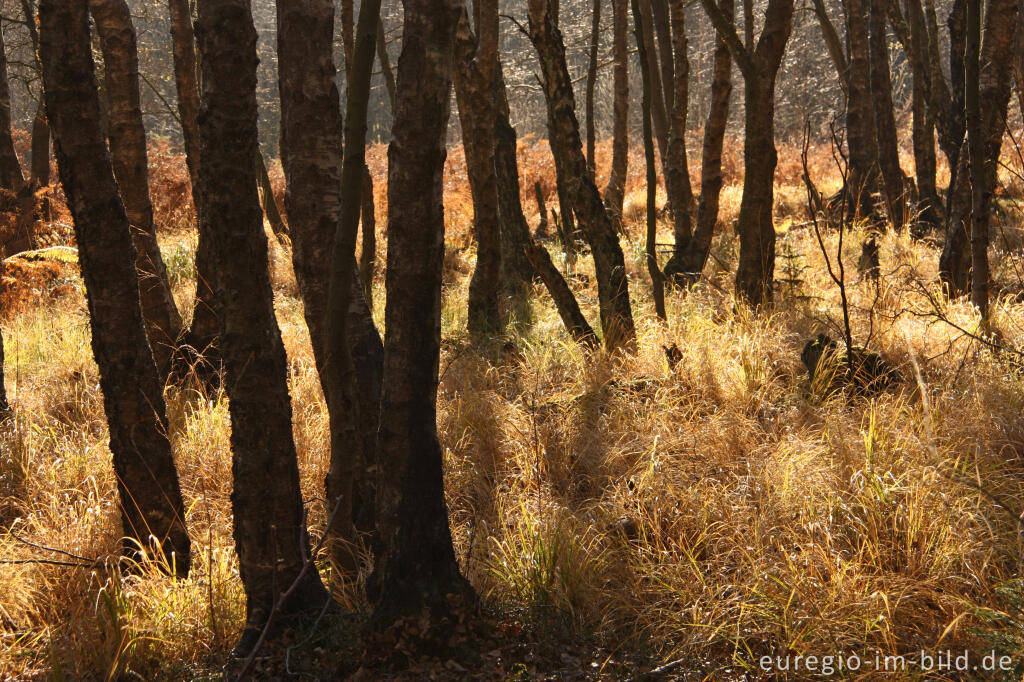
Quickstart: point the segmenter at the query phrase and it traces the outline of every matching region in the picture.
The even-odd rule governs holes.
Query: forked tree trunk
[[[160,377],[169,376],[172,358],[181,330],[181,318],[175,303],[157,239],[149,190],[147,143],[140,102],[137,43],[129,8],[125,0],[91,0],[90,8],[100,40],[104,66],[104,85],[110,104],[109,146],[114,173],[132,230],[142,311],[148,337]]]
[[[150,549],[154,537],[178,575],[187,575],[191,558],[183,504],[167,430],[166,412],[162,388],[143,325],[129,222],[119,198],[106,146],[99,128],[99,104],[90,43],[88,12],[85,0],[44,0],[40,8],[40,49],[47,114],[53,125],[61,180],[74,223],[89,312],[93,351],[98,367],[119,494],[126,554],[136,555],[139,546]]]
[[[628,0],[612,0],[613,20],[613,142],[611,170],[604,193],[605,205],[617,220],[621,220],[624,201],[625,184],[628,168],[629,137],[628,132],[629,90],[629,67],[627,34],[628,28]]]
[[[330,180],[341,189],[340,201],[330,207],[335,227],[327,243],[331,244],[326,312],[326,340],[323,371],[331,425],[331,460],[326,482],[327,497],[338,510],[330,530],[329,555],[332,567],[332,580],[351,579],[357,570],[356,554],[352,542],[355,529],[371,534],[370,545],[376,545],[372,512],[375,496],[373,481],[369,473],[374,463],[382,374],[382,347],[371,315],[357,285],[354,254],[367,173],[365,160],[366,116],[380,2],[376,0],[365,0],[361,4],[348,68],[344,149],[340,180]],[[319,53],[324,60],[330,60],[330,47],[325,35]],[[320,107],[337,107],[337,95],[317,101]],[[297,30],[289,38],[302,41],[302,30]],[[330,78],[322,84],[330,86]],[[339,141],[333,148],[342,148]],[[338,118],[332,112],[328,118]]]
[[[453,549],[443,482],[443,459],[436,428],[436,407],[440,350],[441,286],[444,246],[443,169],[446,156],[445,133],[449,121],[455,35],[460,5],[452,0],[406,0],[402,57],[399,61],[396,112],[389,151],[387,293],[384,379],[379,438],[379,470],[378,521],[380,549],[368,590],[375,607],[374,620],[386,626],[402,615],[420,615],[426,606],[435,620],[473,599],[473,590],[460,573]]]
[[[547,0],[529,0],[529,33],[540,59],[543,85],[553,134],[551,142],[556,160],[560,159],[573,206],[593,254],[598,288],[599,304],[605,344],[610,351],[621,346],[632,347],[636,341],[623,254],[615,229],[587,166],[583,151],[561,33],[555,23],[551,5]]]
[[[480,8],[479,42],[470,28],[468,13],[464,10],[460,15],[456,37],[456,51],[454,80],[470,187],[473,199],[474,215],[474,231],[477,243],[477,261],[469,284],[468,307],[468,327],[471,334],[479,337],[497,333],[501,327],[499,296],[501,284],[501,233],[495,160],[495,126],[496,122],[495,83],[497,64],[498,16],[497,0],[477,0]]]
[[[673,266],[675,276],[691,283],[699,279],[710,252],[711,243],[718,217],[720,195],[723,184],[722,163],[722,151],[728,119],[732,85],[732,62],[728,47],[723,39],[717,36],[712,70],[711,101],[705,126],[702,154],[701,181],[701,190],[694,233],[681,256],[666,266],[666,274],[669,275],[669,266]],[[733,0],[719,0],[718,7],[728,23],[734,23],[734,9]]]
[[[201,160],[198,118],[200,107],[197,63],[192,16],[188,0],[168,0],[174,72],[178,111],[197,222],[201,221],[200,204],[201,185],[199,175]],[[216,276],[209,242],[199,233],[195,255],[196,287],[191,323],[182,340],[191,360],[201,356],[205,371],[220,365],[216,346],[219,325],[214,308],[214,293],[216,286]]]
[[[671,27],[674,58],[673,83],[665,86],[673,90],[669,137],[669,158],[666,170],[666,186],[670,192],[669,200],[673,208],[675,245],[677,249],[685,248],[692,236],[694,200],[688,165],[686,140],[689,92],[689,65],[685,19],[685,6],[683,0],[670,0],[671,10]]]
[[[362,246],[359,262],[359,274],[363,290],[363,297],[367,308],[372,310],[373,302],[373,293],[372,289],[376,259],[376,221],[373,191],[373,179],[364,161],[361,192],[359,197],[362,234]],[[346,89],[350,89],[354,79],[353,70],[353,62],[355,49],[355,20],[352,0],[343,0],[341,4],[341,33],[345,63]],[[372,38],[372,43],[377,49],[377,53],[388,89],[390,107],[394,109],[394,83],[384,39],[384,31],[378,3],[376,13],[375,34]]]
[[[885,198],[890,221],[897,230],[902,229],[905,223],[904,175],[900,166],[895,118],[893,108],[886,27],[887,23],[887,6],[890,0],[868,0],[870,4],[870,59],[871,99],[873,103],[875,128],[878,147],[878,161],[884,188]]]
[[[769,0],[761,34],[753,51],[746,48],[740,40],[734,26],[712,0],[701,0],[717,31],[726,42],[744,78],[745,92],[745,141],[744,148],[745,172],[739,219],[740,252],[736,281],[736,293],[754,308],[771,301],[775,258],[775,233],[772,216],[774,200],[773,187],[777,156],[774,139],[775,82],[790,35],[794,6],[793,0]]]
[[[253,152],[257,144],[256,65],[256,36],[248,0],[199,0],[197,34],[201,68],[202,100],[199,122],[202,162],[200,169],[200,237],[209,241],[219,281],[215,299],[218,318],[221,322],[219,344],[225,367],[231,426],[234,537],[246,599],[247,627],[236,650],[249,650],[273,611],[285,615],[319,610],[329,598],[316,570],[310,567],[309,540],[305,524],[287,381],[287,359],[274,312],[268,260],[268,242],[262,225]],[[291,595],[281,603],[286,590]]]
[[[25,183],[20,162],[14,147],[11,129],[11,115],[10,92],[6,53],[2,32],[0,32],[0,188],[15,192],[21,191]]]
[[[686,138],[689,90],[689,66],[685,20],[685,7],[682,0],[670,0],[675,59],[673,108],[671,121],[669,151],[669,161],[666,167],[666,186],[673,209],[674,225],[674,252],[665,269],[665,276],[679,275],[680,260],[693,236],[694,200],[687,159]]]
[[[648,272],[651,279],[653,295],[656,313],[662,320],[666,320],[663,277],[657,261],[656,248],[657,218],[655,197],[657,184],[657,178],[651,116],[651,76],[643,36],[645,29],[642,15],[637,0],[632,3],[642,79],[642,113],[643,141],[645,160],[646,182],[646,228],[645,251]]]

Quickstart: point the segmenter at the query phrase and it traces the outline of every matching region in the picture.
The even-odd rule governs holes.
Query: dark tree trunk
[[[495,82],[497,63],[498,18],[497,0],[478,0],[480,19],[477,27],[481,34],[478,42],[470,27],[468,12],[462,11],[457,32],[454,82],[462,130],[467,169],[474,207],[474,231],[477,243],[477,261],[469,284],[468,307],[468,325],[470,333],[478,337],[499,333],[501,326],[499,299],[502,249],[495,156],[496,93]]]
[[[45,113],[44,104],[40,102],[33,121],[31,133],[31,184],[35,187],[45,187],[50,185],[50,126]]]
[[[132,230],[132,236],[136,251],[136,266],[142,311],[148,337],[160,377],[166,377],[170,371],[171,361],[181,329],[181,318],[175,303],[157,239],[149,190],[147,143],[140,103],[137,44],[129,8],[124,0],[93,0],[89,4],[100,40],[104,66],[104,85],[110,104],[109,144],[114,173]]]
[[[199,0],[196,33],[201,66],[202,100],[199,122],[202,162],[200,169],[200,237],[209,241],[218,279],[215,301],[220,327],[219,345],[225,366],[230,415],[234,490],[231,498],[240,575],[247,599],[247,626],[237,650],[243,651],[251,647],[272,612],[289,615],[321,609],[328,597],[310,556],[294,441],[287,381],[287,360],[274,311],[268,259],[268,244],[262,222],[253,152],[257,145],[256,36],[248,0]],[[291,590],[289,599],[281,604],[281,594]]]
[[[556,308],[570,336],[578,343],[594,348],[599,346],[598,337],[581,311],[574,295],[565,280],[552,261],[546,249],[535,242],[531,242],[527,251],[530,262],[555,302]]]
[[[927,56],[929,71],[929,106],[931,114],[935,120],[939,146],[947,160],[950,168],[955,170],[963,131],[957,129],[953,117],[952,97],[942,67],[942,58],[937,16],[933,0],[925,0],[924,14],[927,43]]]
[[[271,227],[273,233],[279,242],[289,235],[289,231],[275,199],[266,163],[258,143],[253,154],[261,206],[264,215]]]
[[[4,354],[4,347],[2,333],[0,329],[0,421],[9,414],[10,408],[7,397],[6,390],[4,372],[5,361]],[[0,264],[1,269],[3,264]]]
[[[31,149],[32,153],[30,183],[34,188],[45,187],[50,184],[50,128],[45,111],[45,102],[41,99],[38,105],[33,122],[31,134]],[[42,66],[39,60],[40,41],[36,14],[31,0],[21,0],[20,3],[26,27],[28,31],[33,52],[36,58],[36,64],[42,72]]]
[[[363,294],[367,307],[372,310],[373,304],[373,285],[376,267],[376,221],[374,197],[374,182],[368,168],[364,168],[362,180],[360,223],[362,240],[359,261],[359,275],[363,290]]]
[[[711,86],[711,102],[705,126],[702,155],[701,191],[694,234],[681,256],[674,265],[675,274],[682,277],[687,282],[694,282],[699,278],[710,252],[711,243],[718,217],[720,195],[723,179],[721,157],[728,119],[732,85],[732,62],[728,47],[720,36],[716,39]],[[734,22],[734,9],[733,0],[719,0],[718,7],[729,24]],[[670,271],[667,265],[666,274]]]
[[[655,199],[657,184],[657,176],[655,164],[655,155],[651,119],[651,76],[643,37],[645,30],[642,14],[637,0],[633,0],[632,5],[642,78],[642,121],[646,176],[646,228],[645,251],[648,272],[651,279],[653,295],[656,313],[662,320],[666,319],[663,276],[658,264],[656,250],[657,216]],[[683,207],[677,206],[675,210],[679,211]]]
[[[332,528],[331,559],[333,567],[351,578],[357,568],[356,556],[349,542],[354,527],[367,532],[375,532],[369,510],[375,502],[375,489],[369,473],[375,457],[382,375],[382,348],[369,311],[356,285],[354,252],[366,177],[365,148],[369,92],[380,6],[379,0],[365,0],[360,6],[348,76],[344,153],[340,181],[341,193],[339,217],[332,241],[327,311],[325,372],[331,424],[331,464],[326,481],[327,497],[338,505],[339,512]],[[371,546],[377,545],[377,535],[370,537]]]
[[[561,33],[555,24],[551,6],[547,0],[529,0],[529,28],[531,40],[540,58],[543,85],[553,134],[551,142],[556,162],[560,159],[566,183],[574,208],[594,257],[604,341],[608,350],[635,344],[635,334],[622,249],[610,217],[604,206],[584,157]]]
[[[887,26],[887,7],[890,0],[870,0],[870,59],[871,99],[873,103],[879,166],[883,183],[887,209],[891,223],[899,231],[905,223],[904,175],[899,162],[897,133],[893,107],[888,53]]]
[[[925,15],[920,0],[907,0],[908,42],[907,50],[913,73],[912,106],[912,135],[919,202],[920,220],[926,227],[937,228],[941,223],[941,206],[936,185],[936,161],[935,140],[936,118],[931,104],[932,98],[931,74],[928,63],[927,34]]]
[[[987,306],[987,260],[989,204],[996,187],[998,164],[1011,89],[1013,42],[1018,10],[1014,0],[991,0],[985,13],[983,42],[980,49],[978,108],[978,137],[982,142],[983,150],[972,149],[970,140],[962,144],[956,173],[953,178],[946,243],[939,261],[939,275],[951,295],[962,295],[971,291],[975,280],[979,289],[973,295],[983,312]],[[962,18],[964,43],[968,39],[966,8]],[[971,267],[979,268],[977,278],[968,271]],[[972,182],[980,174],[980,187],[974,187]],[[978,201],[978,212],[974,211],[974,201]]]
[[[954,171],[951,175],[954,180],[949,193],[949,210],[945,240],[938,264],[939,277],[946,289],[948,295],[957,296],[967,293],[970,286],[970,274],[969,225],[972,197],[969,176],[970,168],[968,151],[964,142]]]
[[[155,537],[178,575],[187,575],[191,557],[182,499],[167,432],[166,412],[162,389],[143,324],[129,223],[118,195],[105,143],[98,126],[99,104],[90,43],[88,12],[85,0],[44,0],[40,8],[40,49],[47,114],[53,125],[61,180],[74,223],[90,317],[93,351],[100,373],[100,382],[110,434],[110,445],[119,492],[126,553],[135,554],[138,544],[149,549]]]
[[[754,308],[771,301],[775,258],[775,232],[773,222],[773,187],[777,156],[774,140],[775,82],[790,35],[794,6],[793,0],[769,0],[761,34],[753,51],[743,47],[733,24],[711,0],[701,1],[719,34],[725,41],[744,78],[745,92],[745,172],[739,219],[740,252],[736,281],[736,293]]]
[[[970,118],[972,108],[977,108],[977,120],[975,124],[977,143],[971,142],[970,154],[972,185],[972,301],[986,317],[988,310],[989,267],[988,262],[990,207],[997,183],[997,174],[1011,91],[1013,53],[1018,14],[1021,10],[1018,3],[1011,0],[990,0],[987,4],[984,28],[984,40],[980,50],[978,78],[972,82],[974,71],[967,75],[967,83],[978,82],[977,107],[969,107],[967,113]],[[977,31],[975,39],[980,40],[981,31]],[[1018,42],[1022,36],[1016,36]]]
[[[0,188],[15,192],[21,191],[25,183],[20,162],[14,147],[11,131],[11,115],[10,92],[6,52],[2,34],[0,32]]]
[[[378,522],[381,544],[369,590],[378,623],[385,626],[404,614],[420,615],[426,606],[435,622],[461,603],[473,601],[472,589],[460,573],[454,553],[444,493],[442,454],[435,425],[440,349],[441,287],[444,246],[443,168],[446,155],[445,136],[449,119],[455,37],[459,6],[455,1],[406,0],[402,56],[399,60],[396,112],[389,152],[387,290],[384,378],[379,437],[379,469]]]
[[[652,0],[640,0],[639,10],[641,15],[644,28],[643,39],[650,77],[652,122],[662,166],[664,170],[669,154],[668,150],[669,142],[669,111],[666,107],[665,88],[671,88],[672,81],[662,83],[662,70],[658,57],[658,47],[655,39],[654,28],[655,19],[652,7]],[[665,0],[655,0],[660,3]]]
[[[585,93],[585,106],[587,157],[588,168],[592,174],[596,172],[595,158],[596,150],[596,129],[594,117],[595,108],[594,104],[598,65],[598,58],[600,39],[601,9],[601,0],[593,0],[592,4],[591,29],[588,66]]]
[[[200,106],[197,63],[192,16],[187,0],[168,0],[177,103],[193,200],[197,215],[197,222],[201,221],[200,182],[199,174],[201,161],[198,121]],[[191,350],[189,355],[202,357],[207,369],[218,367],[219,359],[215,344],[219,325],[214,309],[214,292],[216,285],[216,275],[209,243],[200,233],[195,254],[196,290],[191,323],[182,343]]]
[[[500,60],[496,67],[496,111],[494,160],[497,181],[498,205],[501,228],[501,282],[506,292],[513,294],[521,291],[531,283],[534,277],[534,271],[527,253],[530,243],[530,231],[522,209],[517,152],[517,135],[509,120],[510,114]]]
[[[383,21],[380,17],[377,24],[377,45],[376,45],[378,60],[387,91],[392,112],[393,112],[396,104],[396,86],[395,79],[387,49],[386,38]]]
[[[834,24],[828,14],[824,0],[812,0],[814,9],[830,59],[836,69],[839,82],[845,97],[849,97],[849,82],[848,65],[844,48]]]
[[[666,167],[666,186],[673,209],[675,250],[672,258],[666,266],[666,276],[676,271],[679,261],[692,239],[694,200],[687,159],[686,138],[689,90],[689,66],[685,20],[685,7],[682,0],[671,0],[672,29],[676,64],[674,70],[675,79],[669,150],[669,161]]]
[[[628,128],[629,93],[629,67],[627,34],[628,28],[628,0],[612,0],[613,20],[613,151],[611,168],[604,194],[605,205],[616,219],[620,220],[623,208],[625,183],[628,170],[629,133]]]
[[[848,195],[849,205],[855,217],[873,218],[877,215],[873,196],[879,188],[878,146],[872,99],[870,57],[869,0],[847,0],[847,37],[849,48],[849,66],[846,126],[849,155]]]

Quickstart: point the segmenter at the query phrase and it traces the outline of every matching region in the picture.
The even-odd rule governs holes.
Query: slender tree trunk
[[[200,105],[197,62],[192,17],[188,0],[168,0],[176,93],[187,165],[198,224],[201,220],[201,190],[199,173],[201,161],[198,119]],[[182,341],[193,357],[201,357],[207,370],[220,365],[216,345],[219,324],[214,309],[214,296],[216,277],[210,246],[200,233],[195,254],[196,288],[191,324]]]
[[[598,65],[598,59],[600,39],[601,11],[601,0],[592,0],[591,30],[588,65],[585,95],[586,138],[588,167],[593,175],[596,171],[595,159],[596,149],[596,129],[594,117],[595,108],[594,104]]]
[[[670,0],[675,60],[673,105],[670,130],[669,157],[666,167],[666,186],[673,209],[675,246],[673,257],[666,266],[666,275],[670,275],[678,266],[679,259],[687,247],[692,237],[694,207],[694,200],[688,165],[686,143],[689,91],[689,62],[687,54],[687,40],[685,22],[685,8],[683,0]]]
[[[555,24],[551,4],[546,0],[529,0],[529,28],[531,40],[540,58],[543,84],[553,133],[551,141],[556,160],[560,159],[573,206],[592,251],[594,259],[604,340],[607,348],[630,347],[636,342],[623,254],[615,229],[587,167],[583,151],[561,33]]]
[[[973,215],[971,235],[972,251],[972,301],[986,317],[988,310],[989,269],[987,251],[989,244],[990,205],[997,186],[997,174],[1011,91],[1014,42],[1023,39],[1015,34],[1020,6],[1013,0],[990,0],[987,4],[979,64],[977,120],[978,144],[971,143],[972,211]],[[967,75],[967,82],[972,83],[973,72]],[[970,106],[967,113],[970,118]]]
[[[360,6],[348,82],[344,156],[342,165],[340,215],[332,242],[331,266],[327,306],[326,376],[330,389],[328,395],[331,417],[331,465],[327,479],[327,498],[339,501],[341,512],[331,531],[333,537],[331,555],[333,565],[354,576],[356,557],[345,544],[354,521],[359,530],[376,532],[374,525],[367,522],[368,511],[376,500],[376,489],[369,473],[376,462],[376,443],[383,370],[382,360],[383,350],[368,310],[361,316],[353,315],[353,308],[362,306],[358,288],[352,288],[355,244],[367,170],[365,160],[367,114],[380,4],[379,0],[365,0]],[[371,546],[378,546],[378,535],[371,535]]]
[[[0,330],[0,421],[10,413],[10,406],[7,398],[4,373],[5,362],[4,353],[4,348],[2,330]],[[1,269],[3,264],[0,264]]]
[[[501,262],[501,233],[495,160],[495,126],[496,122],[495,83],[497,64],[498,15],[497,0],[477,0],[480,8],[479,42],[473,34],[466,11],[461,12],[456,37],[456,51],[454,80],[469,179],[474,209],[474,230],[477,242],[477,260],[469,285],[468,308],[468,324],[470,333],[476,336],[496,334],[502,326],[499,305]]]
[[[563,277],[551,260],[550,256],[543,246],[532,241],[527,251],[530,261],[555,303],[558,312],[569,334],[576,342],[596,349],[600,344],[597,336],[581,311],[574,295]]]
[[[373,285],[376,267],[376,221],[374,197],[374,185],[372,176],[366,167],[362,179],[361,204],[361,229],[362,241],[359,260],[359,275],[363,290],[363,294],[367,307],[373,309]]]
[[[844,48],[834,24],[830,18],[823,0],[812,0],[814,10],[818,20],[824,42],[830,58],[837,72],[838,80],[844,95],[849,98],[849,69]]]
[[[396,112],[389,152],[387,293],[384,380],[379,438],[379,468],[378,523],[381,545],[368,591],[375,606],[374,619],[383,626],[406,614],[420,615],[426,606],[435,622],[454,608],[473,600],[472,589],[460,573],[454,553],[444,493],[442,454],[437,434],[436,411],[440,349],[441,281],[444,247],[443,168],[446,155],[445,134],[449,120],[455,37],[459,6],[454,0],[406,0],[402,57],[399,61]]]
[[[394,112],[397,98],[395,78],[387,49],[386,37],[382,18],[379,17],[377,25],[377,45],[376,45],[378,60],[387,91],[392,112]]]
[[[628,127],[629,93],[629,67],[627,34],[628,30],[628,0],[612,0],[613,21],[613,151],[611,168],[604,194],[605,205],[616,219],[620,221],[623,208],[625,184],[628,168],[629,134]]]
[[[666,98],[664,94],[666,87],[671,88],[672,80],[666,84],[662,83],[662,70],[658,59],[659,55],[654,33],[654,26],[655,20],[652,5],[653,1],[662,2],[666,0],[640,0],[639,10],[642,16],[644,31],[643,39],[650,76],[651,97],[652,105],[652,122],[663,170],[669,157],[669,110],[665,106]]]
[[[969,155],[965,142],[958,158],[955,172],[951,172],[952,183],[949,193],[949,212],[944,246],[939,258],[938,269],[940,279],[945,286],[948,296],[958,296],[967,293],[970,286],[970,259],[969,238],[972,197],[969,175],[970,170]]]
[[[979,310],[983,319],[987,317],[989,268],[987,252],[988,246],[988,226],[986,186],[984,181],[986,148],[983,136],[980,103],[980,57],[982,0],[967,0],[966,15],[965,66],[965,108],[972,193],[971,248],[971,300]]]
[[[646,179],[646,228],[645,251],[648,272],[651,279],[656,313],[662,320],[666,319],[663,276],[658,265],[656,250],[657,220],[655,196],[657,185],[654,145],[651,120],[651,77],[643,37],[645,29],[638,1],[634,0],[632,4],[642,77],[642,109],[643,142],[645,157]],[[682,206],[677,206],[676,211],[682,210]]]
[[[20,162],[16,153],[11,132],[11,108],[6,51],[2,34],[0,32],[0,188],[13,192],[21,191],[25,183]]]
[[[674,269],[689,282],[694,282],[699,278],[710,252],[711,243],[718,217],[720,193],[723,185],[722,162],[722,152],[728,119],[732,85],[732,62],[728,47],[720,35],[717,39],[712,70],[711,101],[705,127],[702,155],[701,190],[694,234]],[[733,0],[719,0],[718,7],[730,25],[734,20],[734,9]]]
[[[93,351],[100,373],[100,382],[110,433],[110,445],[119,492],[126,553],[136,555],[138,546],[150,548],[155,537],[178,576],[187,575],[191,557],[182,499],[167,432],[166,412],[162,388],[143,325],[129,222],[119,198],[104,140],[98,127],[99,105],[90,42],[88,12],[85,0],[44,0],[40,8],[40,49],[47,114],[54,127],[56,151],[62,183],[74,223],[90,318]]]
[[[521,291],[531,283],[534,277],[534,271],[527,253],[531,241],[529,228],[522,209],[517,152],[517,135],[509,120],[510,113],[507,100],[504,78],[499,60],[496,69],[495,95],[496,99],[495,148],[494,155],[501,229],[501,282],[506,292],[513,294]]]
[[[920,0],[907,0],[907,15],[909,27],[909,55],[913,72],[912,109],[913,125],[912,134],[915,162],[915,169],[920,206],[920,221],[931,228],[937,228],[941,223],[940,210],[941,206],[936,185],[936,162],[935,140],[936,118],[931,104],[933,87],[928,61],[926,20]]]
[[[305,565],[311,562],[292,427],[287,380],[287,359],[274,312],[268,260],[268,244],[262,222],[253,152],[257,144],[256,65],[256,36],[248,0],[199,0],[197,34],[202,73],[202,106],[199,121],[202,162],[200,169],[200,235],[209,241],[219,280],[215,300],[218,318],[221,322],[219,344],[225,366],[230,415],[234,490],[232,497],[234,534],[240,573],[247,600],[247,626],[236,650],[249,650],[273,610],[286,615],[319,610],[329,598],[316,570]],[[281,604],[281,594],[295,586],[288,599]]]
[[[938,32],[938,23],[934,0],[925,0],[924,13],[924,23],[927,41],[927,58],[929,70],[929,107],[935,120],[939,146],[947,160],[950,168],[955,172],[962,131],[956,130],[953,113],[952,97],[942,67],[942,59],[940,38]],[[917,0],[910,0],[915,4]]]
[[[124,0],[91,0],[90,9],[99,35],[104,64],[104,86],[111,105],[110,113],[109,144],[114,173],[132,229],[141,304],[146,330],[160,377],[169,375],[172,358],[181,329],[181,318],[175,303],[157,239],[149,190],[147,143],[140,103],[137,45],[129,8]]]
[[[887,7],[890,0],[868,0],[870,4],[870,61],[871,97],[874,107],[874,118],[879,157],[878,161],[883,183],[888,214],[891,222],[898,231],[905,223],[904,175],[899,162],[897,133],[893,108],[888,54],[887,25]]]
[[[270,225],[274,235],[280,241],[289,236],[289,231],[275,199],[266,163],[258,143],[253,154],[261,206],[264,216]]]
[[[33,121],[31,133],[31,184],[35,187],[45,187],[50,185],[50,127],[46,115],[43,102],[40,102]]]
[[[879,188],[878,146],[872,101],[870,59],[869,0],[847,0],[847,37],[849,48],[849,90],[846,121],[849,156],[849,175],[848,180],[849,204],[854,214],[865,218],[874,217],[876,213],[873,195]]]

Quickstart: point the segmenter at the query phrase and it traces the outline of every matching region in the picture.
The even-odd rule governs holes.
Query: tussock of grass
[[[1020,510],[1024,508],[1024,386],[1014,354],[998,353],[934,318],[936,246],[891,234],[881,239],[883,277],[877,288],[855,274],[861,231],[847,234],[845,255],[855,341],[883,355],[903,376],[893,389],[870,397],[810,385],[798,355],[807,337],[840,324],[839,299],[811,233],[800,224],[798,173],[784,166],[781,210],[792,216],[779,244],[807,267],[778,291],[776,308],[759,317],[733,305],[732,275],[712,258],[705,283],[669,295],[667,326],[653,317],[639,222],[628,224],[624,244],[639,337],[635,356],[588,355],[569,341],[544,290],[515,305],[507,340],[472,348],[464,336],[466,287],[473,265],[470,200],[456,153],[448,177],[449,250],[446,256],[439,420],[453,533],[464,571],[495,608],[522,608],[541,623],[663,660],[691,657],[695,664],[753,669],[763,654],[853,652],[896,654],[948,646],[1016,654],[1023,640]],[[195,556],[191,578],[175,582],[150,565],[126,566],[117,560],[120,539],[105,424],[81,294],[5,317],[8,390],[18,413],[0,432],[0,560],[69,558],[18,540],[100,561],[88,567],[9,563],[0,574],[0,676],[93,679],[137,675],[163,679],[215,677],[242,623],[244,605],[231,538],[229,420],[225,397],[186,387],[168,390],[169,429],[181,477]],[[296,439],[311,532],[319,536],[325,523],[322,490],[329,448],[326,412],[285,247],[272,249],[278,315],[289,357]],[[999,290],[991,325],[1005,346],[1024,347],[1012,254],[998,251]],[[173,225],[162,236],[179,303],[191,301],[194,241]],[[733,264],[737,246],[731,226],[741,195],[734,183],[723,192],[722,224],[713,254]],[[524,189],[540,178],[554,190],[542,143],[522,142]],[[575,267],[591,279],[570,278],[585,313],[596,322],[596,287],[588,258]],[[942,302],[941,312],[963,329],[980,334],[978,319],[968,304]],[[383,151],[370,153],[381,229],[385,223]],[[642,162],[633,162],[627,202],[643,205]],[[674,344],[682,357],[671,369],[662,348]],[[378,271],[376,316],[382,318],[383,273]],[[350,605],[363,605],[355,585],[344,596]],[[180,173],[162,159],[168,187]],[[671,242],[670,228],[662,224],[659,241]]]

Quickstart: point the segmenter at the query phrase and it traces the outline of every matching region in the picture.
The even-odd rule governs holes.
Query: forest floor
[[[804,679],[830,666],[843,679],[998,679],[983,657],[1011,657],[1003,679],[1021,679],[1024,636],[1024,373],[1024,263],[1020,181],[1008,172],[998,207],[992,257],[996,296],[987,330],[969,304],[942,298],[935,274],[940,242],[889,233],[880,237],[882,275],[876,283],[857,274],[863,230],[846,231],[843,252],[854,342],[878,353],[899,373],[897,382],[875,395],[831,390],[826,381],[810,381],[800,358],[804,343],[820,331],[841,337],[842,308],[806,211],[798,147],[781,148],[775,211],[779,239],[775,307],[757,317],[733,303],[731,274],[739,245],[732,229],[741,194],[741,144],[728,145],[720,231],[702,284],[668,294],[668,323],[655,317],[644,257],[642,158],[632,158],[623,239],[638,334],[636,354],[588,354],[569,340],[544,289],[513,303],[506,336],[484,346],[471,344],[465,331],[467,286],[473,266],[472,207],[460,152],[452,153],[446,185],[447,244],[438,418],[453,536],[461,566],[483,599],[486,618],[430,657],[421,654],[396,631],[364,640],[351,637],[357,624],[323,623],[287,648],[262,674],[311,679]],[[153,565],[121,566],[116,491],[81,282],[74,263],[10,259],[0,291],[8,392],[16,413],[0,434],[0,679],[218,679],[243,622],[244,605],[231,536],[229,420],[225,396],[189,386],[167,388],[168,415],[195,554],[190,578],[174,581]],[[328,423],[286,246],[273,244],[271,254],[278,318],[288,352],[295,435],[311,534],[320,536],[325,522],[322,487],[328,459]],[[153,190],[165,259],[182,311],[191,306],[195,244],[183,160],[161,146],[153,151]],[[531,194],[536,179],[553,198],[554,178],[546,143],[522,143],[524,201],[531,227],[539,222]],[[370,160],[376,183],[379,243],[374,315],[383,321],[383,262],[386,246],[385,150],[374,148]],[[569,279],[585,313],[595,324],[597,295],[589,257],[580,257]],[[811,170],[820,188],[834,190],[839,183],[828,148],[811,149]],[[967,654],[972,671],[939,670],[934,658]],[[69,241],[67,214],[58,205],[46,230]],[[366,613],[359,583],[341,595],[349,611]],[[840,233],[825,228],[822,243],[834,255]],[[597,168],[607,168],[609,149],[601,145]],[[671,243],[671,228],[662,223],[658,242]],[[665,346],[679,349],[670,365]]]

